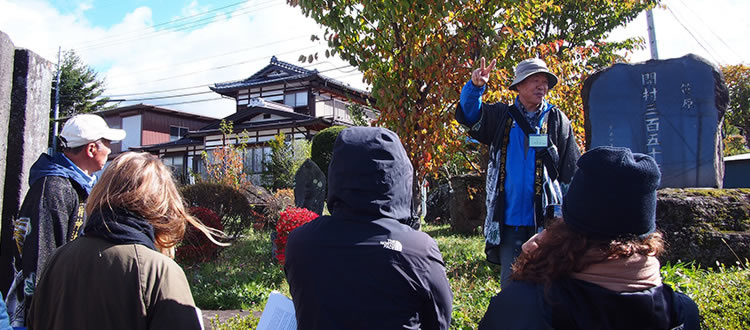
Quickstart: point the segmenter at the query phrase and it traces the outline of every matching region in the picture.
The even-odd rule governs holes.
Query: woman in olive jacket
[[[205,233],[214,243],[219,244],[212,236],[223,234],[209,229],[187,213],[168,168],[154,155],[128,152],[117,157],[106,169],[101,179],[91,192],[86,206],[87,220],[83,236],[59,248],[49,261],[38,283],[27,320],[29,329],[203,329],[201,311],[196,308],[187,280],[180,266],[172,260],[175,246],[182,238],[188,223]]]

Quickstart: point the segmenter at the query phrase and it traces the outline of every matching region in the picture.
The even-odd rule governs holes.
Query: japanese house
[[[221,128],[221,121],[217,120],[201,128],[189,130],[185,136],[178,140],[146,146],[139,149],[156,154],[175,165],[180,157],[184,168],[174,168],[180,171],[177,175],[190,180],[190,173],[205,173],[202,156],[205,151],[210,160],[212,150],[226,144],[244,143],[246,147],[244,158],[245,170],[256,184],[260,183],[265,161],[271,151],[268,142],[280,133],[284,133],[288,139],[311,139],[317,132],[335,125],[352,125],[351,109],[356,105],[368,119],[374,119],[377,114],[371,105],[375,102],[368,92],[351,87],[344,83],[327,77],[314,70],[310,70],[281,61],[272,56],[270,64],[244,80],[217,83],[209,88],[215,92],[236,101],[236,112],[222,119],[232,124],[233,130],[231,134],[223,135]]]

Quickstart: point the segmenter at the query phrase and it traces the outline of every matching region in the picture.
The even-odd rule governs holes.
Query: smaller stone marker
[[[295,175],[295,186],[294,190],[295,204],[298,207],[302,207],[321,215],[323,211],[326,191],[326,179],[325,175],[315,163],[311,159],[307,159],[299,168]]]

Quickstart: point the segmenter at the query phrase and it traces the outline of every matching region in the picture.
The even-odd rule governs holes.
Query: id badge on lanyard
[[[532,147],[544,147],[544,148],[548,147],[548,139],[547,134],[530,134],[529,137],[529,146]]]
[[[545,134],[541,134],[539,127],[536,127],[536,134],[529,134],[528,143],[529,141],[529,147],[544,148],[548,147],[548,136],[545,128]],[[540,121],[539,126],[543,125],[545,118],[547,114],[543,112],[540,117]]]

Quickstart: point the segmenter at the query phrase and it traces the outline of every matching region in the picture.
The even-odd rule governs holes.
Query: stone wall
[[[485,192],[485,180],[483,176],[475,175],[464,175],[450,178],[452,190],[449,200],[450,218],[451,227],[454,231],[467,234],[472,233],[481,233],[484,223],[486,215]]]
[[[54,70],[52,63],[27,49],[16,49],[8,36],[0,31],[0,165],[0,171],[2,186],[2,220],[0,226],[0,291],[7,292],[12,276],[11,258],[15,247],[12,236],[12,222],[28,189],[28,177],[30,167],[47,148],[49,129],[51,84]]]
[[[10,113],[10,109],[11,103],[10,98],[12,86],[12,77],[15,48],[12,42],[8,36],[0,31],[0,175],[4,176],[7,160],[7,146],[8,124]],[[3,194],[3,189],[0,189],[0,214],[2,214]]]
[[[739,260],[744,263],[750,256],[750,189],[712,189],[663,189],[658,192],[657,217],[657,228],[663,232],[668,245],[663,261],[675,262],[680,261],[686,262],[694,261],[705,267],[715,266],[718,261],[727,265],[734,264]]]
[[[686,188],[688,189],[659,189],[656,214],[657,220],[657,228],[663,232],[667,245],[667,252],[662,258],[663,262],[694,262],[705,267],[716,266],[717,262],[730,265],[750,259],[750,189]],[[441,200],[431,201],[431,205],[449,204],[451,226],[454,231],[464,233],[480,233],[486,213],[485,207],[484,178],[479,176],[459,176],[451,179],[453,191]],[[434,198],[439,198],[437,193]]]

